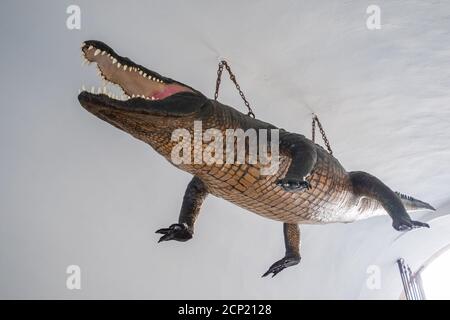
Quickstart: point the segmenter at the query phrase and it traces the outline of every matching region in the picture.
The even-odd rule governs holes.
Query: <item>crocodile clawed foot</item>
[[[293,266],[299,263],[301,258],[299,257],[301,256],[287,256],[282,259],[274,263],[268,270],[268,271],[263,274],[262,277],[265,277],[272,273],[272,278],[284,269],[288,267]]]
[[[174,240],[183,242],[188,240],[192,238],[192,231],[184,224],[173,224],[168,228],[163,228],[156,231],[156,233],[163,234],[163,236],[159,239],[158,243],[164,241]]]
[[[286,178],[281,179],[276,182],[276,185],[282,187],[285,191],[292,192],[300,192],[307,189],[311,189],[311,186],[309,182],[304,179],[288,178],[284,177]]]
[[[417,221],[409,220],[401,220],[399,221],[394,221],[392,225],[393,225],[394,229],[398,231],[409,231],[413,229],[424,227],[430,228],[430,226],[426,223],[421,222]]]

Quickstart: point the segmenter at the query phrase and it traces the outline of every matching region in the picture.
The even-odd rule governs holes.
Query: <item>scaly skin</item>
[[[392,217],[394,229],[402,231],[429,225],[411,219],[405,209],[412,210],[423,208],[434,210],[430,205],[410,197],[395,193],[375,177],[363,172],[346,172],[337,159],[304,136],[279,129],[280,144],[280,160],[278,170],[272,175],[261,175],[262,163],[207,164],[204,160],[199,164],[174,164],[179,168],[194,175],[186,190],[178,222],[156,232],[163,235],[159,241],[187,241],[193,237],[194,225],[204,200],[209,193],[229,201],[239,206],[264,217],[282,222],[286,248],[285,256],[273,264],[263,276],[276,275],[285,268],[300,263],[299,247],[300,237],[299,224],[321,224],[339,222],[349,222],[387,213]],[[228,106],[207,98],[195,89],[158,74],[116,54],[111,48],[98,41],[87,41],[81,48],[88,61],[97,63],[103,77],[120,86],[128,96],[137,95],[141,97],[122,101],[104,95],[82,92],[78,98],[83,107],[101,119],[145,142],[172,163],[172,151],[179,142],[171,140],[174,130],[184,128],[194,137],[194,121],[201,121],[203,134],[207,129],[217,129],[226,137],[226,129],[256,129],[278,129],[273,125],[250,117]],[[191,144],[191,153],[194,157],[199,151]],[[203,150],[210,144],[203,142]]]
[[[352,185],[348,175],[337,160],[320,146],[316,145],[318,157],[313,171],[309,179],[312,188],[303,192],[288,192],[275,183],[284,177],[292,159],[284,150],[280,150],[280,166],[278,172],[274,175],[264,176],[260,174],[261,164],[218,164],[212,165],[203,164],[177,165],[177,167],[194,175],[201,179],[205,184],[209,193],[229,201],[241,207],[270,219],[288,223],[313,223],[350,222],[355,220],[358,216],[348,217],[346,213],[356,205],[357,198],[352,191]],[[202,121],[203,130],[211,128],[219,129],[225,135],[225,129],[238,129],[259,128],[274,129],[274,126],[252,118],[218,102],[210,100],[202,113],[190,119],[186,119],[182,126],[193,135],[193,120]],[[171,163],[171,152],[177,143],[169,140],[173,131],[169,130],[163,135],[159,134],[151,136],[146,142],[167,159]],[[208,145],[204,142],[203,149]]]

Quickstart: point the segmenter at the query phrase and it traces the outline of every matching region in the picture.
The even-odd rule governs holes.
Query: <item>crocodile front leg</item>
[[[284,237],[286,249],[285,257],[276,262],[264,273],[262,277],[265,277],[271,273],[272,273],[272,278],[284,269],[288,267],[293,266],[299,263],[301,258],[299,253],[300,241],[300,232],[299,228],[297,224],[292,224],[284,223],[283,225]]]
[[[307,139],[302,135],[281,131],[280,134],[280,150],[286,150],[291,156],[292,160],[289,168],[284,178],[277,181],[277,185],[281,187],[286,191],[293,192],[299,192],[311,188],[310,183],[304,179],[311,173],[317,159],[317,153],[316,148],[313,142]]]
[[[184,196],[179,218],[179,222],[170,226],[170,227],[157,230],[156,233],[163,234],[163,235],[158,242],[171,240],[182,241],[186,241],[192,238],[194,229],[194,224],[199,213],[202,204],[208,193],[205,185],[201,179],[195,176],[194,176],[190,183],[189,183]]]

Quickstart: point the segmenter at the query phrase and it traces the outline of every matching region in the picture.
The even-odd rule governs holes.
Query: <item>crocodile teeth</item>
[[[86,88],[83,84],[79,92],[86,91],[98,95],[102,94],[113,99],[124,101],[134,98],[138,98],[148,100],[160,100],[151,95],[147,96],[144,94],[137,94],[127,93],[120,85],[108,80],[103,74],[99,66],[103,61],[99,61],[96,63],[97,73],[101,79],[101,84],[98,88],[97,86],[92,86],[91,89],[86,90]],[[91,49],[90,57],[99,55],[104,56],[112,60],[108,60],[111,65],[115,65],[120,71],[124,71],[135,72],[146,79],[159,83],[163,83],[163,81],[152,75],[145,72],[136,66],[132,66],[120,63],[117,58],[105,50],[99,49],[94,46],[84,43],[82,45],[82,65],[89,64],[92,62],[86,58],[86,53]],[[119,91],[113,90],[117,93],[109,92],[107,85],[112,84]],[[95,59],[91,61],[94,62]]]

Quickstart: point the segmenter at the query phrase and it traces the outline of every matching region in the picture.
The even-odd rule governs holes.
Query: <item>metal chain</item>
[[[219,91],[221,82],[221,78],[223,71],[224,65],[228,72],[231,80],[235,85],[248,110],[248,116],[255,118],[255,115],[239,85],[234,74],[232,72],[230,67],[226,61],[222,60],[219,64],[217,72],[216,88],[215,89],[214,100],[218,100]],[[319,119],[317,115],[313,114],[312,121],[312,141],[315,142],[315,127],[317,122],[320,133],[328,151],[332,155],[333,153],[329,141],[326,136],[325,132]]]
[[[228,72],[231,80],[235,85],[248,110],[248,111],[247,115],[255,119],[255,115],[250,105],[240,87],[237,81],[235,76],[232,72],[230,67],[226,61],[222,60],[219,64],[219,66],[217,72],[216,88],[215,90],[214,99],[217,100],[219,94],[219,90],[221,82],[221,78],[224,65]]]
[[[329,142],[327,138],[324,130],[317,116],[318,115],[313,114],[312,121],[312,141],[315,142],[315,128],[316,122],[318,126],[324,142],[327,148],[328,151],[332,156],[333,152]]]

